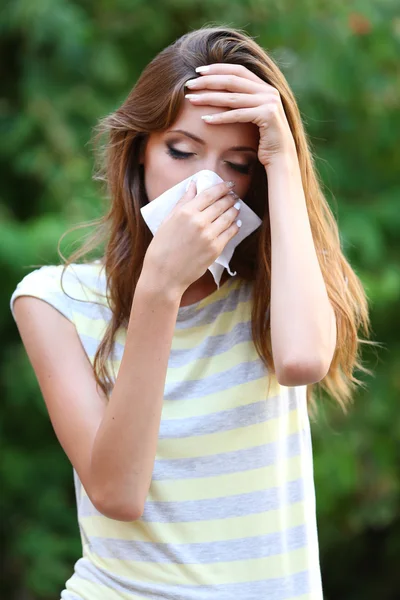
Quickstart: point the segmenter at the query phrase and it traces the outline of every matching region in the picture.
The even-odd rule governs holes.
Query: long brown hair
[[[148,202],[143,181],[143,166],[139,164],[140,149],[148,134],[169,128],[177,118],[184,100],[184,85],[187,80],[199,76],[195,70],[196,66],[225,62],[243,65],[279,91],[296,147],[314,243],[329,297],[335,311],[337,326],[337,344],[328,374],[320,383],[307,385],[307,402],[314,405],[314,387],[320,386],[346,410],[356,386],[366,387],[353,373],[355,367],[370,375],[371,371],[362,365],[360,359],[360,344],[380,345],[375,342],[360,339],[357,334],[361,326],[368,337],[370,328],[367,298],[361,282],[342,253],[337,224],[324,195],[314,164],[314,160],[295,99],[284,76],[272,58],[254,40],[241,30],[223,26],[201,28],[184,35],[160,52],[146,67],[121,107],[101,120],[95,128],[93,139],[99,163],[94,178],[104,183],[110,202],[107,214],[89,223],[96,226],[95,232],[86,243],[67,260],[63,270],[104,242],[105,247],[102,259],[106,275],[107,295],[112,317],[95,355],[94,366],[96,381],[107,396],[114,385],[106,364],[113,349],[115,336],[120,327],[127,327],[135,289],[152,236],[140,213],[140,208]],[[271,288],[271,246],[267,181],[264,167],[258,162],[250,189],[244,200],[262,219],[262,225],[236,248],[231,265],[243,279],[253,282],[252,335],[257,352],[270,373],[275,373],[271,345],[269,308]]]

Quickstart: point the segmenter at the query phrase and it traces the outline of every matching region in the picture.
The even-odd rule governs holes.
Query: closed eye
[[[168,154],[173,158],[179,160],[184,160],[195,154],[194,153],[190,153],[179,151],[167,144],[168,150]],[[226,161],[227,164],[234,170],[244,174],[249,174],[250,170],[250,165],[242,165],[233,163]]]

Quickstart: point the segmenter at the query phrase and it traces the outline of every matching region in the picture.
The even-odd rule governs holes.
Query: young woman
[[[64,264],[44,266],[26,275],[11,297],[11,308],[45,400],[56,435],[72,463],[83,552],[61,595],[64,600],[167,599],[174,600],[251,598],[322,600],[309,417],[315,383],[345,407],[358,380],[352,375],[355,366],[369,373],[358,361],[360,325],[369,334],[368,306],[363,287],[342,253],[336,222],[322,193],[295,99],[281,71],[267,53],[242,31],[222,26],[202,28],[184,35],[151,60],[122,106],[99,124],[98,136],[107,135],[99,177],[107,182],[111,209],[98,223],[96,236]],[[224,181],[198,194],[193,184],[152,237],[139,209],[177,183],[204,168],[216,172]],[[218,289],[208,268],[238,231],[237,198],[241,198],[262,218],[262,225],[236,248],[231,264],[235,277],[225,272]],[[76,262],[103,240],[106,244],[100,260]]]

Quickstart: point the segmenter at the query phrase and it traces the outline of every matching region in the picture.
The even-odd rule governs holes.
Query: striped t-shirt
[[[267,395],[269,373],[257,353],[251,337],[252,284],[235,275],[205,298],[191,305],[179,307],[168,364],[158,442],[151,484],[141,518],[129,523],[105,517],[94,507],[74,470],[78,522],[82,544],[82,556],[78,559],[61,595],[62,600],[133,600],[137,599],[200,600],[322,600],[310,426],[307,412],[306,386],[287,387],[280,385],[272,374]],[[68,268],[63,280],[66,296],[60,286],[61,265],[44,266],[33,271],[23,278],[12,295],[11,302],[19,295],[35,296],[48,302],[73,322],[91,364],[111,314],[106,299],[106,281],[101,262],[74,264]],[[119,329],[112,364],[117,375],[123,353],[126,329]]]

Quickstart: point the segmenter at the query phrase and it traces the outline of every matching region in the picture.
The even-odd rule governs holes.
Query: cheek
[[[236,186],[232,189],[238,194],[241,199],[244,199],[245,197],[248,193],[252,185],[252,177],[250,176],[239,176],[241,177],[230,176],[229,179],[232,179],[236,181]]]
[[[172,159],[162,149],[153,149],[146,157],[144,162],[145,174],[145,184],[147,195],[150,201],[154,199],[178,182],[179,178],[174,177],[175,172]]]
[[[168,155],[160,148],[154,148],[146,157],[145,162],[145,166],[146,170],[149,174],[156,175],[162,175],[168,165]]]

